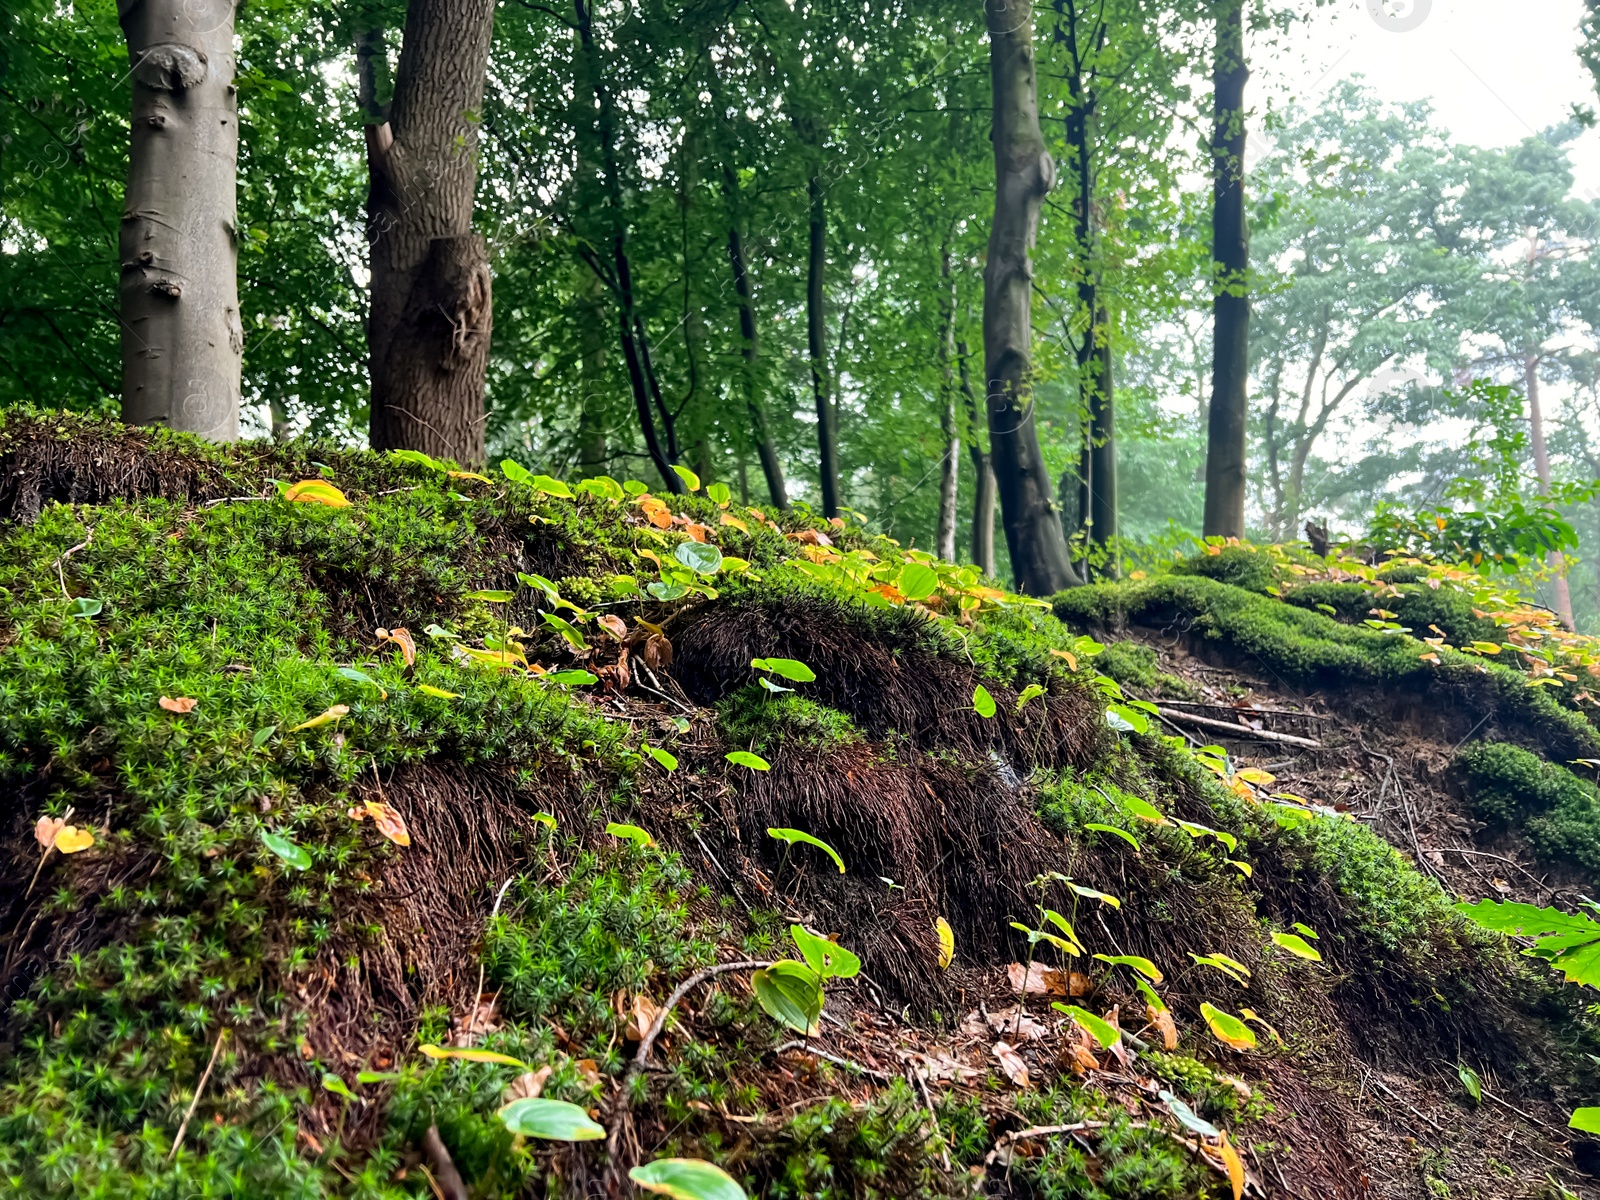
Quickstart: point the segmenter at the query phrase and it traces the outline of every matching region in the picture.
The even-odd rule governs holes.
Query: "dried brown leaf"
[[[158,701],[158,706],[167,711],[178,714],[186,714],[193,710],[198,703],[197,699],[190,697],[170,697],[162,695]]]
[[[999,1062],[1003,1071],[1015,1086],[1026,1089],[1030,1086],[1029,1072],[1026,1063],[1011,1045],[1003,1041],[996,1041],[990,1051]]]

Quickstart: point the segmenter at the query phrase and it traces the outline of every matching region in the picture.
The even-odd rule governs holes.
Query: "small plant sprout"
[[[996,703],[990,693],[982,684],[975,686],[972,696],[972,709],[981,717],[987,719],[993,718],[997,711]]]
[[[794,689],[774,682],[772,675],[794,682],[807,683],[815,681],[817,675],[807,664],[793,659],[770,657],[752,659],[751,667],[765,673],[758,678],[758,682],[767,692],[774,694],[793,691]]]
[[[714,1164],[702,1160],[686,1158],[665,1158],[631,1169],[628,1177],[645,1191],[670,1197],[674,1200],[748,1200],[747,1193],[736,1180]],[[711,485],[725,489],[726,485]]]
[[[845,864],[839,853],[829,844],[813,835],[797,829],[785,828],[767,828],[767,835],[791,847],[796,844],[805,844],[821,850],[831,858],[842,875],[846,870]],[[891,889],[898,886],[889,880]],[[785,849],[785,862],[790,851]]]
[[[758,1002],[769,1016],[807,1037],[814,1036],[825,999],[824,984],[830,978],[852,978],[860,972],[860,958],[831,940],[811,933],[799,925],[790,925],[791,936],[805,961],[782,960],[753,972],[751,980]]]
[[[1046,688],[1042,685],[1036,683],[1026,686],[1018,696],[1015,706],[1015,711],[1020,713],[1030,702],[1046,693]]]
[[[655,845],[655,840],[647,831],[636,825],[614,822],[609,822],[605,828],[607,834],[632,842],[641,849],[649,848]]]

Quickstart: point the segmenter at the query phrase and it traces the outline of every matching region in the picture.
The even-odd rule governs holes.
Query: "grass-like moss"
[[[1515,826],[1528,840],[1538,855],[1548,861],[1565,861],[1594,874],[1600,874],[1600,793],[1594,784],[1562,766],[1542,760],[1519,747],[1498,743],[1477,743],[1464,748],[1458,756],[1470,800],[1480,817],[1501,826]]]

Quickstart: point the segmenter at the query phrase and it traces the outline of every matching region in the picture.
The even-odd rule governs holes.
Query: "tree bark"
[[[493,0],[410,0],[388,123],[366,128],[372,182],[368,227],[371,264],[371,304],[368,327],[371,385],[369,437],[374,449],[407,448],[469,464],[481,464],[486,456],[484,386],[492,324],[491,277],[485,240],[471,231],[476,172],[477,114],[481,109],[494,9]]]
[[[984,276],[984,343],[987,411],[993,464],[1015,586],[1026,595],[1044,596],[1079,582],[1072,567],[1039,442],[1032,391],[1031,336],[1032,251],[1042,202],[1054,182],[1054,163],[1046,149],[1038,119],[1032,0],[985,0],[985,17],[989,32],[996,173],[995,209]]]
[[[940,558],[950,562],[956,562],[956,510],[959,484],[960,440],[956,403],[954,322],[955,318],[955,295],[951,253],[947,242],[941,253],[941,292],[938,349],[941,365],[940,421],[944,452],[941,461],[941,475],[936,533],[936,552]]]
[[[588,280],[589,285],[579,302],[580,371],[581,393],[577,443],[579,476],[585,478],[608,473],[607,405],[610,383],[606,362],[605,313],[605,290],[600,281],[591,275]]]
[[[773,441],[759,386],[759,337],[753,300],[753,295],[740,225],[736,215],[729,222],[728,253],[738,300],[743,359],[742,384],[751,431],[772,505],[785,511],[789,505],[782,465]],[[724,183],[730,206],[734,205],[738,183],[731,166],[727,166]]]
[[[1203,527],[1205,536],[1243,537],[1247,466],[1248,338],[1250,303],[1246,288],[1249,255],[1244,186],[1246,135],[1243,93],[1248,76],[1243,35],[1243,0],[1219,0],[1214,71],[1214,132],[1212,145],[1214,198],[1213,227],[1214,293],[1213,396],[1210,404]]]
[[[960,387],[967,413],[969,455],[972,461],[975,477],[972,523],[970,533],[970,553],[973,561],[986,577],[994,577],[996,570],[994,547],[994,524],[996,505],[996,483],[989,453],[984,450],[977,433],[981,419],[970,373],[970,350],[965,340],[957,340],[956,349]]]
[[[824,517],[831,518],[838,516],[840,501],[836,410],[832,399],[826,357],[825,275],[826,271],[826,217],[825,194],[819,170],[814,170],[808,181],[809,227],[807,310],[809,355],[818,424],[820,489]]]
[[[237,290],[236,176],[238,146],[232,0],[119,0],[118,11],[131,62],[132,94],[129,172],[119,236],[123,420],[133,424],[161,424],[220,442],[238,438],[243,333]]]
[[[1543,495],[1548,497],[1551,491],[1552,479],[1547,445],[1544,433],[1539,388],[1538,371],[1540,360],[1537,354],[1529,354],[1524,357],[1525,384],[1529,406],[1532,448],[1534,453],[1536,470]],[[1557,612],[1566,628],[1575,630],[1575,624],[1564,557],[1560,551],[1552,551],[1547,556],[1547,564],[1552,572]]]
[[[1097,371],[1096,385],[1092,393],[1090,413],[1090,446],[1092,487],[1089,512],[1091,540],[1102,547],[1111,547],[1117,535],[1117,516],[1118,498],[1115,442],[1113,354],[1109,316],[1102,308],[1095,323]],[[1106,571],[1112,577],[1117,576],[1115,561],[1108,560]]]

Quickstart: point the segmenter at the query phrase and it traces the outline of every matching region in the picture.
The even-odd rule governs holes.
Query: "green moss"
[[[847,714],[797,695],[772,695],[757,685],[749,685],[728,695],[718,705],[719,728],[729,744],[758,751],[786,746],[816,750],[840,747],[862,741],[862,735]]]
[[[1201,554],[1175,563],[1171,569],[1174,574],[1208,578],[1253,592],[1263,592],[1278,581],[1278,562],[1268,550],[1246,546],[1225,546],[1215,554]]]
[[[1094,666],[1123,685],[1152,690],[1156,687],[1159,661],[1155,648],[1136,642],[1110,642],[1094,661]]]
[[[1391,579],[1387,574],[1379,577],[1396,584],[1400,595],[1386,594],[1380,599],[1371,588],[1357,583],[1314,583],[1298,585],[1285,591],[1284,602],[1297,607],[1322,610],[1322,606],[1334,609],[1338,619],[1355,625],[1372,618],[1374,608],[1396,613],[1395,619],[1419,637],[1438,637],[1431,627],[1441,630],[1451,644],[1465,645],[1478,640],[1499,641],[1499,633],[1493,621],[1473,616],[1473,603],[1469,594],[1452,587],[1435,588]],[[1390,574],[1401,576],[1399,568]]]
[[[1566,861],[1594,874],[1600,874],[1600,793],[1593,784],[1559,765],[1547,763],[1522,748],[1499,743],[1477,743],[1462,750],[1457,760],[1465,779],[1469,798],[1480,817],[1500,825],[1517,827],[1544,861]]]

